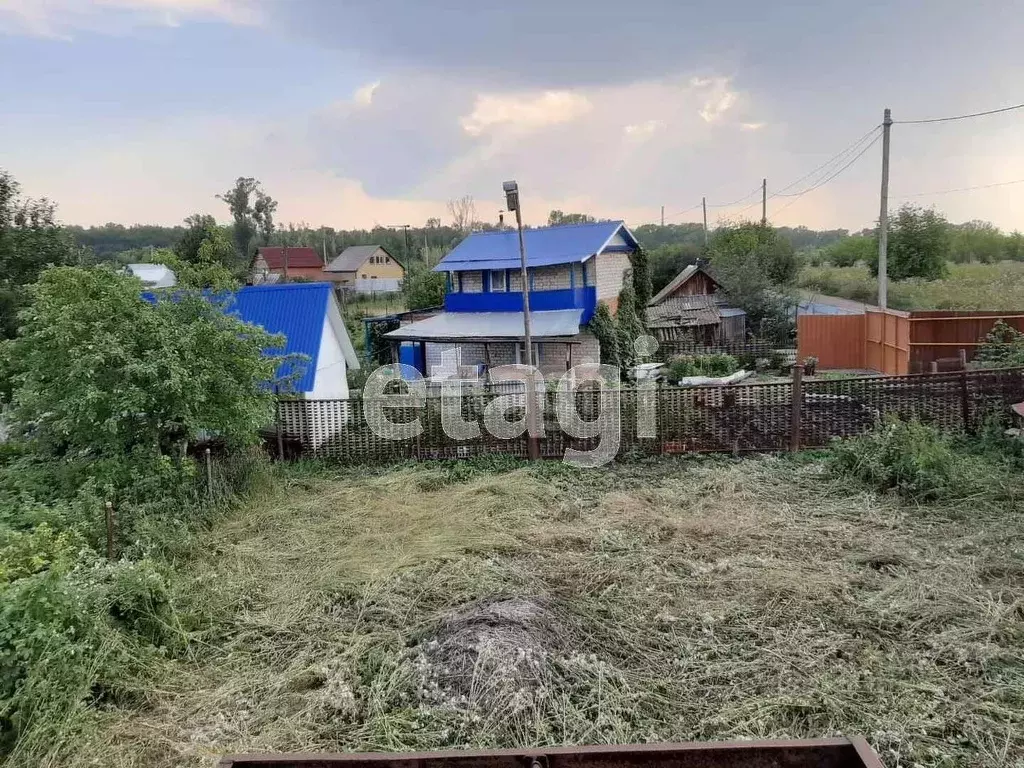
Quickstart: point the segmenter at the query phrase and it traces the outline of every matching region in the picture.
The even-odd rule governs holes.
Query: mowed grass
[[[641,461],[583,473],[553,463],[483,472],[461,463],[373,472],[298,467],[283,475],[278,489],[217,528],[180,582],[176,611],[190,638],[188,654],[164,664],[127,696],[101,704],[98,720],[83,740],[55,745],[51,765],[210,766],[221,754],[254,751],[362,751],[596,743],[865,735],[889,766],[1004,766],[1024,764],[1024,522],[1020,509],[911,507],[831,479],[817,460],[782,458]]]
[[[895,308],[906,310],[1019,310],[1024,309],[1024,262],[1006,262],[991,264],[949,264],[949,273],[944,279],[931,281],[909,280],[889,282],[889,305]],[[863,264],[853,267],[807,267],[800,273],[799,284],[803,288],[821,293],[873,304],[877,298],[877,281]]]

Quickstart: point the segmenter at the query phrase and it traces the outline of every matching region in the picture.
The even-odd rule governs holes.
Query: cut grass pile
[[[904,505],[831,478],[819,460],[767,459],[659,460],[582,473],[554,464],[479,472],[462,463],[377,472],[291,468],[275,494],[220,526],[206,541],[206,553],[182,576],[175,605],[192,641],[187,658],[167,661],[129,695],[100,704],[98,720],[82,740],[55,742],[49,765],[207,766],[225,752],[391,750],[864,734],[889,766],[1024,765],[1024,518],[1017,508]]]

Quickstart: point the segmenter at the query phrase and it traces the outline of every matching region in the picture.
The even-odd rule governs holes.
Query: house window
[[[365,280],[366,278],[367,280],[367,275],[366,273],[362,273],[361,278]]]
[[[504,270],[492,270],[490,273],[490,290],[493,292],[507,292],[508,290],[507,272]]]

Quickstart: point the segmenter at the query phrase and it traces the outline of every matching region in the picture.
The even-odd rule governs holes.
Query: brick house
[[[481,378],[496,366],[527,361],[522,345],[524,322],[521,266],[517,232],[510,230],[472,233],[434,267],[447,278],[444,312],[403,326],[385,335],[393,344],[396,358],[432,378]],[[527,257],[532,333],[535,358],[545,376],[558,376],[577,364],[600,361],[599,341],[586,328],[600,300],[615,311],[619,294],[630,268],[630,256],[640,248],[636,239],[621,220],[530,229],[523,231]]]
[[[253,264],[253,283],[284,282],[298,278],[316,281],[324,280],[323,268],[324,264],[319,253],[313,247],[260,247]]]

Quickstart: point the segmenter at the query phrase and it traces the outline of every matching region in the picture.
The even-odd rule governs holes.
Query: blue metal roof
[[[580,262],[600,252],[620,230],[627,244],[634,248],[638,247],[637,242],[621,220],[604,222],[525,229],[524,237],[528,266],[537,267]],[[475,232],[468,236],[438,263],[433,271],[450,272],[473,270],[512,269],[520,267],[518,234],[514,229],[486,232]]]
[[[285,350],[274,350],[269,354],[278,355],[302,354],[310,358],[308,362],[301,362],[294,366],[290,363],[283,363],[276,372],[279,378],[291,375],[297,369],[302,370],[302,376],[293,385],[296,392],[309,392],[313,390],[325,318],[332,286],[328,283],[290,283],[247,286],[236,292],[234,301],[227,308],[229,312],[236,314],[245,322],[262,327],[269,333],[286,336]]]
[[[290,283],[286,284],[271,284],[243,287],[233,294],[217,295],[217,299],[223,298],[225,311],[238,317],[244,322],[262,327],[268,333],[285,335],[286,341],[284,349],[268,350],[267,355],[277,356],[299,354],[308,356],[310,360],[297,363],[285,362],[280,365],[276,374],[278,378],[289,376],[299,370],[303,375],[292,385],[297,393],[313,391],[322,334],[330,295],[333,289],[331,283]],[[147,292],[142,297],[154,303],[158,300],[155,294]],[[173,299],[173,292],[164,295]]]

